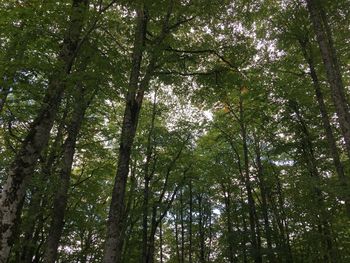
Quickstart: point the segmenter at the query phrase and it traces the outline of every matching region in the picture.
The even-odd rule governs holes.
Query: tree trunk
[[[59,67],[56,74],[51,77],[41,110],[33,122],[29,131],[13,161],[9,170],[7,179],[1,194],[0,205],[0,218],[1,222],[0,229],[0,263],[6,263],[13,240],[13,234],[16,218],[16,214],[19,214],[20,206],[20,202],[24,197],[28,181],[30,180],[39,156],[49,139],[49,134],[56,116],[65,87],[65,79],[70,72],[76,56],[81,32],[84,23],[84,19],[88,4],[88,0],[73,0],[72,12],[68,31],[64,40],[62,49],[58,57],[58,61]]]
[[[200,193],[197,197],[198,203],[198,211],[199,211],[198,215],[199,239],[200,245],[199,252],[199,262],[201,263],[205,263],[205,234],[204,230],[203,209],[203,198],[201,194]]]
[[[146,158],[144,170],[144,178],[143,201],[143,205],[142,211],[143,209],[142,230],[142,256],[141,263],[147,263],[148,234],[148,215],[149,199],[150,195],[149,188],[150,181],[154,174],[149,172],[149,168],[152,156],[153,147],[152,142],[154,126],[156,114],[156,94],[155,92],[152,110],[152,114],[148,137],[147,141]]]
[[[52,217],[49,230],[49,233],[45,250],[44,257],[45,262],[50,263],[54,263],[57,258],[57,252],[64,225],[64,216],[67,205],[69,187],[74,154],[75,155],[76,143],[84,117],[87,108],[91,98],[87,98],[87,94],[84,94],[84,88],[81,82],[77,88],[78,92],[77,92],[74,104],[75,106],[74,110],[72,114],[72,118],[67,128],[67,138],[64,143],[63,148],[62,159],[59,165],[59,180],[53,203]]]
[[[264,176],[264,168],[262,164],[261,159],[260,144],[256,137],[255,140],[255,146],[256,158],[257,172],[259,181],[259,185],[261,194],[261,206],[263,214],[265,231],[267,246],[268,250],[267,255],[270,263],[276,262],[272,245],[272,238],[270,222],[268,212],[267,191],[268,190],[266,184],[266,182]]]
[[[320,50],[326,71],[328,81],[330,85],[333,102],[337,113],[342,134],[344,138],[346,148],[349,159],[350,157],[350,116],[349,107],[347,101],[347,96],[345,91],[340,68],[335,48],[334,46],[332,34],[327,19],[327,17],[322,5],[322,1],[318,0],[307,0],[307,5]]]
[[[180,216],[181,234],[181,263],[184,263],[185,261],[185,235],[184,218],[184,214],[183,212],[185,208],[184,206],[183,199],[183,192],[181,189],[180,196],[180,208],[181,206],[180,212]]]
[[[247,136],[246,127],[244,123],[243,99],[240,94],[239,111],[240,115],[239,120],[241,128],[241,133],[243,146],[244,164],[245,177],[244,180],[245,186],[247,193],[248,199],[249,219],[251,236],[252,252],[252,256],[255,263],[262,263],[261,249],[259,243],[257,232],[257,226],[258,222],[256,220],[256,211],[255,202],[253,197],[251,184],[250,179],[249,163],[248,154]]]
[[[159,241],[160,257],[160,263],[164,263],[163,256],[163,225],[161,220],[159,227]]]
[[[305,156],[306,162],[307,167],[311,177],[315,182],[312,191],[315,197],[315,202],[317,205],[318,211],[316,212],[317,228],[319,233],[321,237],[321,243],[324,248],[324,254],[323,258],[324,262],[328,262],[333,263],[337,262],[336,255],[334,250],[332,237],[330,236],[329,223],[327,219],[327,215],[322,192],[318,185],[320,180],[320,176],[317,167],[317,161],[315,157],[314,149],[310,134],[308,130],[307,126],[299,110],[297,103],[293,101],[290,101],[290,105],[294,112],[296,113],[297,119],[299,123],[302,136],[301,143],[302,149]]]
[[[33,191],[29,205],[28,211],[27,222],[27,226],[24,235],[23,233],[24,238],[21,245],[21,263],[31,263],[33,258],[39,237],[39,234],[42,230],[44,218],[44,214],[48,198],[48,188],[42,189],[36,187]],[[41,180],[44,185],[47,185],[48,180],[52,174],[52,170],[58,155],[59,149],[62,145],[62,141],[65,121],[68,109],[67,106],[57,128],[57,133],[54,141],[51,148],[44,161],[41,168],[41,172],[42,176]],[[33,228],[35,230],[33,233]]]
[[[311,52],[311,47],[309,53],[308,53],[306,45],[311,43],[304,43],[303,41],[299,40],[303,55],[309,66],[310,74],[315,92],[317,101],[321,115],[323,125],[329,148],[333,161],[342,189],[342,193],[345,193],[345,196],[342,196],[345,200],[346,207],[348,215],[350,215],[350,194],[348,181],[345,175],[344,170],[343,164],[341,163],[339,154],[335,139],[330,122],[330,120],[325,103],[321,87],[318,78],[314,64],[313,58],[313,54]]]
[[[189,263],[192,263],[193,261],[192,255],[193,251],[192,244],[192,231],[193,217],[192,212],[193,214],[193,193],[192,184],[192,180],[190,177],[189,188],[189,253]]]
[[[113,189],[107,226],[107,233],[103,263],[122,263],[122,252],[124,221],[124,208],[126,184],[129,171],[129,166],[131,151],[135,136],[138,123],[139,114],[141,109],[144,94],[144,90],[139,90],[139,85],[140,71],[144,45],[146,34],[147,20],[148,20],[146,12],[142,9],[137,9],[137,25],[135,33],[132,67],[130,78],[128,91],[126,97],[126,104],[124,112],[121,135],[119,152],[119,156],[115,181]],[[144,85],[148,85],[149,79],[148,82]]]
[[[181,263],[181,259],[179,245],[179,239],[178,222],[178,211],[175,211],[175,219],[174,217],[175,225],[175,240],[176,246],[175,246],[177,258],[177,262]],[[182,209],[182,207],[179,208]]]
[[[230,189],[223,186],[222,185],[223,191],[224,199],[226,218],[227,231],[227,235],[228,253],[229,263],[234,263],[235,261],[234,249],[233,238],[233,232],[232,221],[231,214],[232,216],[231,207],[231,196]]]

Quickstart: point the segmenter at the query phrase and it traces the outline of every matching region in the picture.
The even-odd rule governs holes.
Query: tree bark
[[[48,198],[48,188],[42,189],[35,187],[31,195],[31,199],[29,204],[27,220],[27,226],[25,231],[23,234],[24,238],[21,242],[21,256],[20,263],[31,263],[33,258],[39,237],[39,234],[42,230],[44,223],[44,215],[47,202]],[[41,169],[42,178],[41,179],[42,183],[46,185],[49,178],[52,174],[52,170],[60,151],[62,146],[63,135],[66,116],[67,114],[68,108],[67,106],[59,122],[57,129],[57,133],[52,145],[43,162]],[[33,233],[33,228],[35,230]]]
[[[255,263],[262,263],[261,249],[259,245],[257,230],[257,226],[258,222],[256,220],[256,208],[255,203],[252,192],[252,188],[250,180],[249,160],[248,157],[247,133],[244,121],[243,99],[241,94],[240,96],[239,107],[239,121],[241,128],[241,132],[243,148],[244,164],[244,168],[245,174],[244,181],[247,193],[248,198],[249,218],[251,236],[252,252],[252,256]]]
[[[342,188],[344,195],[340,196],[345,199],[346,210],[349,216],[350,214],[350,196],[349,185],[347,177],[345,176],[343,164],[341,163],[337,145],[336,140],[334,136],[330,122],[330,120],[325,103],[321,87],[318,78],[313,58],[313,54],[311,52],[311,47],[307,52],[307,44],[311,44],[299,40],[303,55],[309,66],[310,74],[315,92],[316,98],[319,108],[321,114],[322,122],[327,140],[329,148],[333,161]]]
[[[307,5],[320,50],[327,76],[328,81],[330,85],[333,102],[335,106],[342,134],[344,138],[346,148],[349,159],[350,157],[350,115],[346,91],[345,91],[340,68],[335,48],[334,46],[332,34],[327,19],[327,17],[322,5],[322,1],[318,0],[307,0]]]
[[[153,146],[152,143],[153,133],[156,114],[156,92],[155,94],[153,103],[151,121],[147,141],[146,158],[144,170],[144,178],[143,201],[143,206],[142,232],[143,236],[142,237],[142,256],[141,263],[147,263],[148,235],[148,213],[150,193],[149,189],[149,185],[154,173],[153,172],[149,173],[149,168],[152,157]]]
[[[59,165],[59,180],[53,203],[52,215],[47,242],[44,254],[44,261],[48,263],[54,263],[57,258],[57,252],[64,225],[64,217],[68,199],[68,192],[70,184],[70,179],[74,154],[75,154],[76,144],[77,140],[86,110],[92,98],[87,98],[88,95],[86,94],[82,83],[78,83],[77,92],[74,103],[75,105],[71,120],[67,128],[67,137],[64,143],[63,148],[62,159]]]
[[[327,219],[326,208],[324,202],[322,191],[318,185],[320,180],[320,176],[317,167],[317,161],[315,156],[314,149],[310,134],[308,130],[307,126],[299,110],[296,102],[290,101],[290,106],[296,114],[298,121],[300,125],[300,130],[302,135],[301,142],[302,149],[306,160],[306,164],[311,178],[315,181],[312,191],[315,197],[315,202],[317,205],[318,211],[316,211],[317,229],[321,237],[321,243],[325,250],[320,252],[322,253],[325,252],[323,256],[324,262],[328,262],[333,263],[337,262],[336,254],[334,250],[334,246],[332,238],[330,235],[329,223]]]
[[[143,54],[143,50],[146,37],[146,30],[148,17],[144,8],[137,9],[137,24],[135,34],[131,73],[130,78],[128,91],[126,97],[126,104],[124,112],[121,135],[119,152],[119,156],[115,181],[113,189],[107,226],[107,233],[103,263],[122,263],[122,251],[124,220],[124,208],[126,184],[129,171],[129,165],[132,147],[136,133],[139,115],[141,109],[144,93],[144,89],[139,89],[139,83],[141,64]],[[146,84],[148,86],[149,79]]]
[[[192,184],[192,180],[190,177],[189,188],[189,253],[189,263],[191,263],[193,262],[193,258],[192,253],[193,253],[192,242],[193,244],[192,238],[193,240],[192,233],[193,215],[193,193]]]
[[[88,0],[73,0],[70,22],[64,41],[63,46],[58,57],[58,61],[59,67],[56,73],[51,77],[45,97],[40,111],[31,126],[29,131],[13,161],[9,170],[7,179],[1,194],[0,205],[0,218],[1,222],[0,229],[0,263],[6,263],[13,240],[13,234],[16,218],[16,214],[19,214],[20,206],[20,202],[24,197],[28,181],[30,180],[39,156],[49,139],[49,134],[58,110],[65,87],[65,79],[70,73],[75,59],[86,12],[88,7]]]
[[[272,236],[270,223],[269,216],[268,206],[267,195],[267,189],[264,172],[264,168],[262,164],[261,159],[260,143],[258,140],[255,135],[255,145],[256,159],[257,171],[259,182],[259,186],[261,194],[261,206],[264,220],[264,224],[267,246],[268,250],[267,255],[270,263],[276,262],[272,245]]]
[[[150,60],[145,71],[144,77],[140,80],[141,70],[141,64],[145,45],[148,17],[147,11],[143,3],[137,10],[137,22],[134,41],[132,60],[132,66],[126,99],[126,104],[124,112],[120,142],[119,156],[114,186],[112,192],[112,196],[107,225],[107,233],[103,263],[122,263],[123,230],[125,226],[124,213],[125,191],[129,169],[130,156],[137,128],[139,116],[145,92],[154,73],[157,57],[156,51],[159,47],[169,32],[169,22],[174,2],[170,0],[168,11],[163,22],[161,31],[155,42],[154,46],[150,53]]]
[[[228,249],[228,255],[229,261],[230,263],[234,263],[235,261],[234,247],[233,240],[233,230],[231,214],[232,215],[231,209],[232,211],[231,204],[231,194],[230,189],[225,187],[223,183],[222,185],[224,199],[226,218],[227,236],[226,241],[227,239]]]

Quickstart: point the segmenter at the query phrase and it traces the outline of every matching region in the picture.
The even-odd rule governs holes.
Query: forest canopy
[[[0,263],[102,262],[107,263],[300,263],[308,262],[343,263],[350,262],[350,36],[350,0],[117,0],[0,0]]]

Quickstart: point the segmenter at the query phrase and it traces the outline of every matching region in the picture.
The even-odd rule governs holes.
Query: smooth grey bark
[[[68,124],[67,131],[67,137],[63,146],[62,158],[59,164],[59,170],[58,175],[59,175],[57,188],[55,194],[53,203],[52,216],[46,245],[44,255],[44,261],[48,263],[54,263],[57,259],[57,252],[64,225],[64,217],[68,199],[68,192],[70,184],[70,178],[74,154],[75,154],[76,144],[86,110],[88,107],[93,97],[89,97],[82,83],[79,83],[76,89],[78,94],[75,94],[74,107],[71,120]]]
[[[0,202],[0,263],[6,263],[13,240],[16,217],[20,210],[20,203],[24,196],[28,182],[31,178],[38,158],[43,149],[47,144],[49,137],[50,131],[52,127],[65,89],[65,79],[70,74],[76,55],[81,33],[84,23],[85,14],[87,10],[88,0],[73,0],[72,9],[69,26],[64,39],[63,45],[58,57],[58,67],[56,71],[49,80],[48,88],[41,108],[37,116],[33,122],[27,135],[24,140],[9,169],[8,176],[2,190]]]
[[[320,0],[306,0],[310,16],[320,50],[330,87],[333,100],[342,134],[343,135],[348,156],[350,159],[350,115],[346,92],[344,88],[340,67],[333,41],[332,33],[327,20],[327,16],[323,7],[323,2]]]

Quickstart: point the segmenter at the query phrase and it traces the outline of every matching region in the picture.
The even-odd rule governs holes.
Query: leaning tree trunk
[[[0,262],[5,263],[9,255],[11,245],[13,239],[16,217],[20,210],[20,203],[24,196],[28,182],[31,178],[38,158],[43,149],[48,142],[50,131],[52,127],[65,89],[65,80],[68,74],[70,74],[76,55],[81,33],[88,4],[88,0],[73,0],[72,11],[70,22],[58,59],[58,63],[59,67],[50,79],[47,91],[40,111],[32,124],[30,129],[9,169],[8,176],[2,190],[0,202]]]
[[[326,71],[328,81],[330,85],[333,102],[335,106],[342,134],[343,135],[348,156],[350,159],[350,115],[349,108],[346,97],[347,97],[343,82],[339,63],[334,45],[331,31],[328,23],[326,14],[322,6],[322,0],[307,0],[307,5],[318,43]]]
[[[80,82],[77,88],[77,92],[74,104],[75,104],[74,110],[72,114],[72,118],[67,128],[67,137],[63,146],[62,159],[59,165],[59,180],[53,203],[52,215],[47,242],[44,254],[44,261],[47,263],[54,263],[57,258],[57,252],[64,224],[64,216],[68,199],[68,193],[70,182],[70,178],[75,150],[76,148],[76,143],[83,119],[87,108],[92,98],[87,98],[84,88]]]

